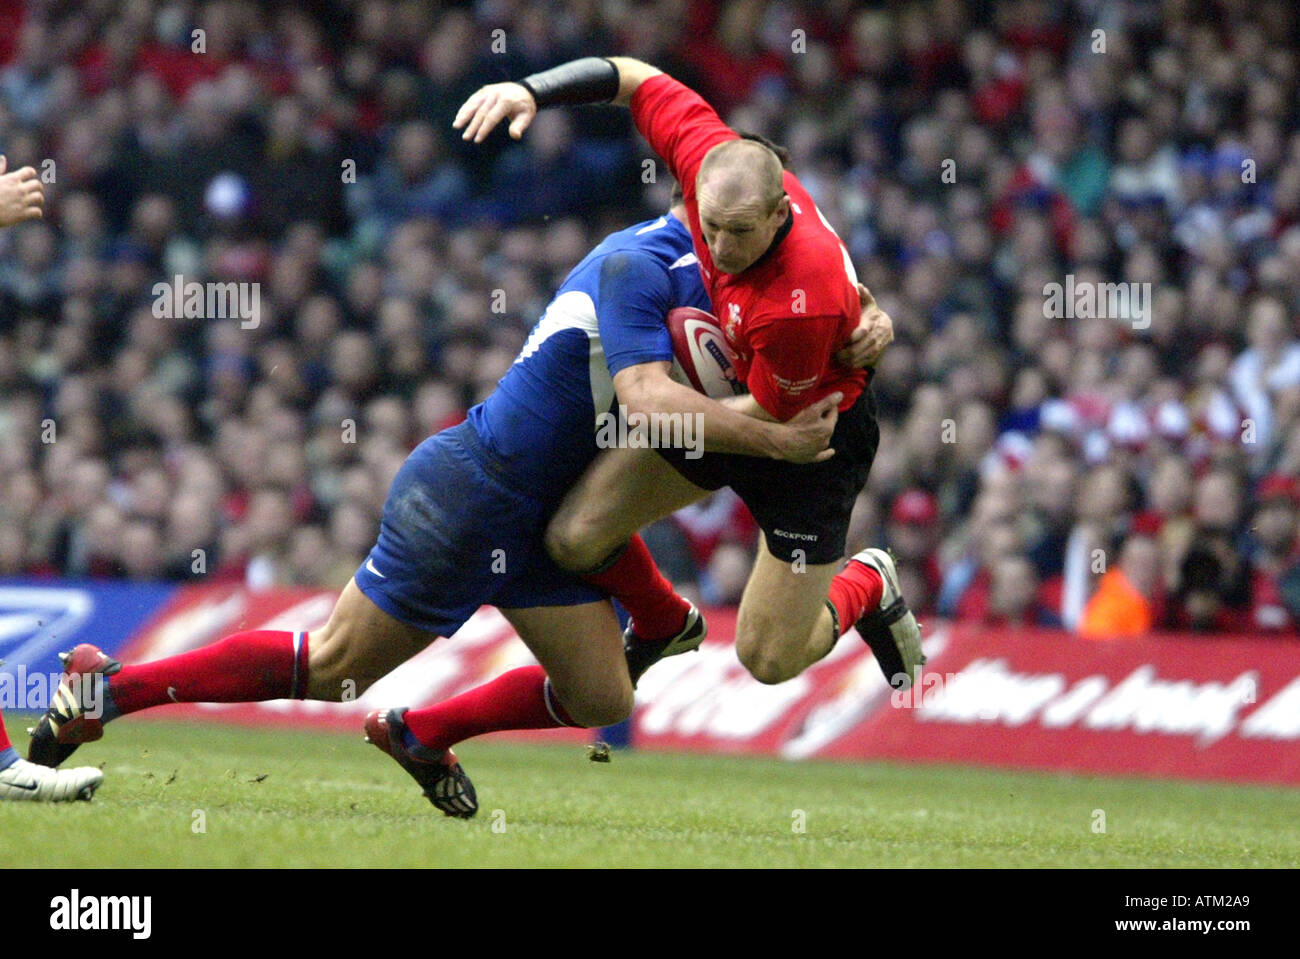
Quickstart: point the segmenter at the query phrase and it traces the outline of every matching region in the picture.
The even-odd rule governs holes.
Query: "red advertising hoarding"
[[[954,625],[947,649],[926,668],[919,688],[891,697],[893,702],[822,751],[822,756],[970,762],[1070,771],[1300,784],[1300,648],[1293,641],[1230,637],[1159,636],[1135,641],[1090,642],[1049,630],[996,631]]]
[[[969,624],[942,624],[927,633],[928,664],[911,692],[890,691],[865,645],[848,638],[826,659],[792,681],[767,687],[749,677],[734,654],[735,610],[709,609],[710,638],[700,652],[667,659],[644,676],[638,691],[633,737],[638,747],[777,755],[792,759],[815,758],[953,762],[1091,773],[1300,784],[1300,643],[1239,637],[1165,637],[1109,642],[1086,641],[1052,629],[992,630]],[[355,700],[338,704],[282,701],[245,705],[184,706],[153,711],[160,718],[187,716],[248,723],[301,723],[356,730],[364,713],[379,706],[418,706],[445,699],[534,659],[498,611],[484,607],[454,638],[440,640]],[[316,629],[325,622],[336,594],[323,590],[251,591],[239,586],[185,587],[120,653],[130,662],[154,659],[207,643],[238,629]],[[584,740],[582,730],[520,734],[530,738]]]

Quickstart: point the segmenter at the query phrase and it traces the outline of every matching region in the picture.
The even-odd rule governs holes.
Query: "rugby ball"
[[[691,307],[677,307],[667,314],[667,326],[670,333],[674,357],[672,375],[674,379],[714,399],[743,394],[746,390],[737,373],[733,354],[715,317],[710,313]]]

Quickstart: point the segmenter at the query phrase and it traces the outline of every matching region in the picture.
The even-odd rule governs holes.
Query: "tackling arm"
[[[770,422],[779,422],[773,416],[764,409],[750,393],[745,393],[740,395],[719,400],[723,405],[748,417],[752,417]]]
[[[782,424],[760,414],[756,403],[741,409],[718,402],[670,378],[672,348],[665,317],[677,303],[668,266],[644,251],[625,249],[606,254],[599,264],[599,281],[593,297],[602,349],[619,401],[630,413],[695,417],[706,450],[806,462],[828,458],[831,454],[826,448],[836,421],[835,405],[810,409]]]
[[[701,434],[705,450],[788,460],[796,463],[821,462],[835,454],[827,446],[837,419],[837,406],[843,395],[835,393],[810,406],[785,423],[774,422],[750,397],[737,397],[720,403],[670,378],[670,363],[659,361],[627,367],[615,374],[613,381],[616,394],[629,413],[656,414],[681,414],[701,417],[703,424]]]

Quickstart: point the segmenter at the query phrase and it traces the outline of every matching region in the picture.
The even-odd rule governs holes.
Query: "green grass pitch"
[[[582,747],[472,742],[457,750],[477,787],[482,810],[472,822],[446,819],[429,805],[403,770],[356,735],[127,721],[114,724],[103,741],[82,748],[73,761],[104,765],[108,779],[93,802],[59,806],[0,803],[0,867],[491,866],[725,866],[1294,867],[1300,863],[1300,791],[1016,773],[924,765],[789,763],[774,760],[653,753],[615,753],[612,764],[590,763]],[[23,717],[10,716],[8,726],[20,751],[25,748]]]

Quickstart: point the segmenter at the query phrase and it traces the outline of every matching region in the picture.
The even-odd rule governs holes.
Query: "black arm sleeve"
[[[529,76],[519,81],[533,96],[539,109],[557,105],[579,105],[610,102],[617,96],[620,82],[618,70],[608,59],[587,56]]]

